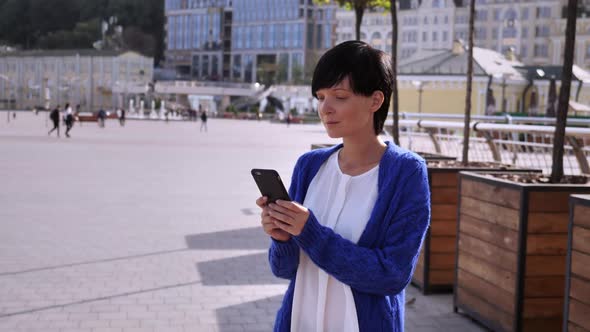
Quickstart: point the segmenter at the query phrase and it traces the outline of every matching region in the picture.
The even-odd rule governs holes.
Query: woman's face
[[[338,138],[351,137],[361,135],[375,135],[373,124],[373,118],[374,114],[380,107],[383,102],[383,93],[379,91],[374,92],[372,96],[364,96],[355,94],[350,87],[349,78],[344,78],[340,83],[332,87],[318,90],[316,93],[318,100],[318,112],[322,122],[327,131],[328,135],[332,138]]]

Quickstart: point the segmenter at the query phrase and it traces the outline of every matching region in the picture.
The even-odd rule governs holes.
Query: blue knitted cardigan
[[[331,229],[320,224],[312,211],[300,235],[283,242],[272,240],[269,252],[269,262],[274,276],[289,279],[290,283],[275,321],[274,331],[290,331],[293,296],[301,248],[316,265],[341,282],[351,287],[355,303],[360,331],[388,331],[403,332],[404,325],[405,288],[410,281],[430,219],[430,196],[426,165],[421,157],[386,141],[387,147],[379,165],[378,186],[378,196],[369,220],[357,244],[343,238]],[[310,151],[301,156],[295,166],[289,192],[291,198],[300,203],[304,201],[308,187],[321,166],[332,154],[342,147],[342,143],[334,147]]]

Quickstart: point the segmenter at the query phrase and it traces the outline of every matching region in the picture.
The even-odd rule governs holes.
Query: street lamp
[[[423,88],[426,83],[422,81],[418,80],[414,80],[413,79],[412,84],[417,88],[419,96],[418,101],[418,113],[421,114],[422,112],[422,98]]]
[[[508,73],[499,73],[494,75],[494,77],[498,79],[502,79],[502,88],[501,107],[501,111],[504,115],[506,113],[507,99],[506,101],[505,94],[506,87],[507,85],[506,80],[512,76],[512,74]]]

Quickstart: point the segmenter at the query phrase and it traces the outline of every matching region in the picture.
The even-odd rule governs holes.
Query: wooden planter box
[[[567,231],[569,216],[569,195],[573,193],[590,193],[590,185],[522,184],[464,171],[460,176],[456,284],[454,295],[454,310],[460,309],[487,327],[495,331],[559,331],[562,326],[564,299],[567,241]]]
[[[567,256],[566,283],[563,328],[564,332],[590,331],[590,195],[573,195],[570,200],[570,215],[568,245]]]
[[[458,175],[460,171],[494,171],[489,168],[462,167],[458,168],[445,168],[428,166],[428,172],[431,195],[431,222],[422,247],[417,265],[412,278],[412,284],[419,288],[423,294],[452,292],[455,280],[457,217],[458,185]],[[529,171],[538,172],[538,170],[530,170],[514,169],[506,172],[518,172]]]

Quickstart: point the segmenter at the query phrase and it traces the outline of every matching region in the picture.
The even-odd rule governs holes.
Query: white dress
[[[378,190],[378,166],[358,176],[350,176],[342,173],[338,163],[339,150],[331,155],[327,161],[323,164],[309,186],[303,205],[313,211],[319,223],[332,229],[342,237],[356,244],[364,230],[369,219],[377,198]],[[291,325],[291,332],[332,332],[359,332],[356,308],[352,292],[349,286],[342,283],[319,268],[301,249],[294,291]]]

